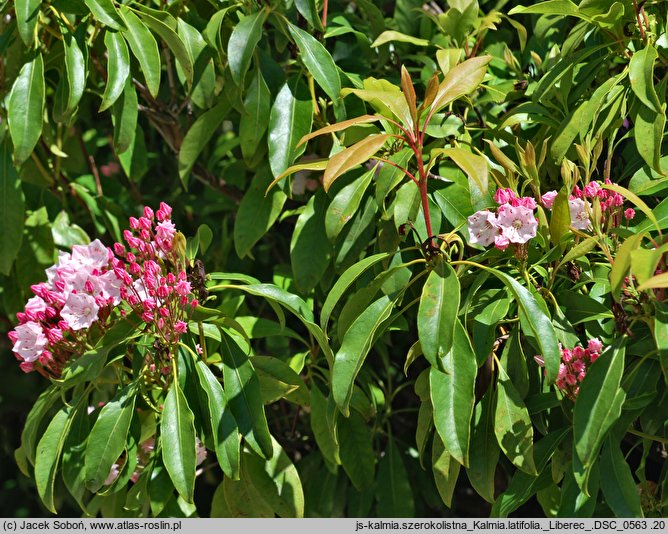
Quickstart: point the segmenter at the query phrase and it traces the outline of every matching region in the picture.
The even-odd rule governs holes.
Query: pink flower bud
[[[140,217],[139,220],[139,228],[143,230],[150,230],[152,226],[151,222],[148,218],[144,217]]]
[[[119,243],[114,243],[114,252],[119,256],[124,256],[125,252],[125,248],[123,244]]]
[[[141,273],[141,268],[138,263],[134,262],[130,264],[129,269],[130,273],[134,275],[140,275]]]
[[[509,203],[516,199],[517,199],[517,195],[509,188],[503,189],[497,189],[494,195],[494,201],[498,204],[502,204]]]
[[[172,212],[172,208],[167,204],[163,202],[160,202],[160,211],[165,214],[166,219],[171,217]]]
[[[154,315],[150,312],[146,311],[142,313],[141,317],[144,322],[149,323],[153,322],[154,318]]]
[[[624,211],[624,217],[628,220],[632,220],[635,216],[635,211],[633,208],[629,208]]]
[[[599,352],[602,350],[603,346],[602,342],[598,339],[597,338],[593,338],[589,340],[588,345],[588,350],[592,352]]]
[[[551,191],[546,193],[541,197],[541,201],[544,207],[548,208],[546,209],[551,209],[553,205],[555,199],[558,194],[557,191]]]
[[[25,373],[28,373],[34,370],[34,364],[33,362],[29,362],[23,361],[19,366],[21,370]]]
[[[134,217],[130,217],[129,219],[129,223],[130,227],[131,228],[135,230],[139,228],[139,221],[138,219]]]
[[[164,307],[162,307],[158,309],[158,311],[161,316],[166,318],[170,316],[170,312],[168,308]]]
[[[153,220],[154,216],[154,212],[153,211],[150,207],[146,206],[143,211],[144,215],[147,219]]]
[[[183,321],[178,320],[174,325],[174,331],[179,334],[184,334],[187,330],[187,324]]]

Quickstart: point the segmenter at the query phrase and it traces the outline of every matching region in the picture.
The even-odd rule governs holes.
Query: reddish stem
[[[323,28],[326,28],[327,22],[328,2],[328,0],[324,0],[323,3],[322,19],[322,24]]]

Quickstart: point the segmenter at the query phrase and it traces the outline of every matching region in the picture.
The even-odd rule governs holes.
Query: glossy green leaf
[[[330,425],[327,415],[327,400],[323,395],[317,385],[313,384],[311,388],[310,405],[310,426],[319,449],[324,459],[335,465],[341,463],[339,455],[339,448],[336,425]]]
[[[397,446],[394,439],[390,436],[387,443],[385,454],[379,463],[377,477],[376,493],[377,503],[377,512],[380,517],[415,517],[413,494],[405,464],[401,456],[401,452]]]
[[[224,120],[227,113],[231,107],[231,102],[226,98],[222,98],[218,104],[198,117],[185,135],[178,156],[179,175],[184,186],[187,190],[187,177],[192,169],[195,165],[199,156]]]
[[[390,134],[375,134],[365,138],[351,146],[344,149],[331,157],[326,167],[323,179],[323,186],[326,192],[334,181],[340,176],[355,167],[369,160],[386,142],[390,138]]]
[[[620,383],[624,368],[624,358],[625,348],[623,338],[599,357],[589,369],[581,385],[573,413],[573,426],[575,450],[584,467],[590,467],[598,456],[599,450],[607,432],[620,416],[624,393],[620,387]]]
[[[27,47],[32,48],[35,43],[36,35],[36,28],[40,12],[41,0],[15,0],[14,4],[17,28],[21,38]]]
[[[189,86],[193,81],[193,64],[196,58],[192,55],[190,50],[186,46],[185,39],[180,36],[175,30],[177,21],[171,17],[165,21],[161,20],[150,13],[140,12],[140,18],[148,28],[157,34],[167,45],[173,54],[179,68],[178,72],[187,82]],[[182,23],[181,18],[178,23]]]
[[[72,408],[64,405],[54,416],[38,443],[35,459],[35,482],[39,496],[48,510],[55,514],[54,491],[55,479],[63,448],[72,420],[71,416]]]
[[[3,215],[4,232],[0,232],[0,273],[8,276],[22,244],[25,213],[25,201],[20,178],[13,165],[11,158],[11,153],[8,141],[4,140],[0,145],[0,211]]]
[[[564,185],[559,192],[553,203],[549,229],[551,242],[555,246],[559,245],[563,236],[570,231],[571,221],[571,216],[569,204],[569,192]]]
[[[602,187],[616,192],[631,202],[646,215],[649,221],[658,229],[660,228],[657,220],[653,212],[645,202],[636,195],[627,189],[617,184],[603,184]]]
[[[288,24],[288,28],[300,51],[302,61],[315,80],[322,88],[332,101],[338,100],[341,90],[341,85],[337,67],[327,49],[316,39],[312,35],[292,24]]]
[[[310,132],[313,118],[313,107],[308,90],[300,78],[294,77],[288,80],[281,88],[275,99],[270,112],[268,138],[269,158],[272,174],[277,177],[287,169],[304,150],[305,146],[298,147],[299,140]]]
[[[475,407],[472,427],[469,460],[469,466],[466,470],[469,481],[478,494],[490,503],[494,503],[495,487],[495,475],[500,452],[495,436],[494,425],[495,413],[494,408],[495,400],[494,391],[490,388]]]
[[[124,89],[121,95],[114,103],[112,109],[112,121],[114,128],[113,140],[115,149],[118,154],[127,151],[134,142],[136,132],[138,113],[138,103],[137,94],[132,82],[132,77],[128,76],[126,80]]]
[[[80,38],[81,32],[77,35],[72,33],[63,25],[61,25],[61,31],[63,35],[65,67],[69,91],[68,92],[68,99],[65,113],[70,113],[74,111],[82,97],[85,89],[87,74],[87,66],[85,56],[87,52],[84,40]]]
[[[455,326],[453,345],[444,362],[445,373],[435,367],[431,368],[429,377],[435,427],[443,442],[447,451],[456,460],[465,467],[469,467],[470,426],[475,400],[474,388],[477,369],[476,358],[466,331],[458,319]]]
[[[126,85],[126,81],[130,73],[130,58],[128,49],[125,40],[119,32],[108,30],[105,33],[104,41],[107,51],[108,56],[107,77],[107,82],[100,107],[98,111],[101,112],[110,107],[121,95]]]
[[[477,155],[463,149],[457,148],[449,148],[445,149],[436,149],[431,152],[432,155],[442,154],[452,159],[455,163],[469,178],[475,182],[483,193],[486,193],[488,189],[488,167],[487,160],[482,156]]]
[[[244,78],[249,66],[257,45],[262,37],[262,28],[269,10],[263,9],[243,18],[235,27],[231,35],[228,43],[227,54],[229,66],[234,82],[239,86],[243,85]]]
[[[352,126],[360,124],[365,124],[378,121],[382,119],[382,116],[370,115],[363,115],[358,117],[357,117],[326,126],[302,137],[299,141],[298,146],[309,141],[309,140],[321,135],[329,133],[335,133],[346,129]]]
[[[260,69],[257,69],[246,91],[244,102],[244,108],[239,125],[239,136],[241,143],[241,150],[244,158],[249,159],[257,152],[268,126],[271,107],[271,94]]]
[[[356,89],[344,88],[341,92],[342,96],[353,94],[372,105],[380,114],[390,119],[394,118],[406,126],[412,127],[412,115],[403,93],[401,92],[400,88],[386,80],[373,78],[366,78],[363,83],[363,89]]]
[[[198,361],[195,365],[201,387],[205,392],[207,397],[209,414],[214,441],[216,456],[221,467],[226,476],[235,479],[239,478],[240,446],[240,437],[236,422],[228,406],[222,386],[215,376],[203,361]]]
[[[240,432],[250,447],[265,458],[271,458],[273,448],[262,401],[259,382],[251,361],[235,339],[226,333],[222,332],[223,373],[227,403],[235,418]]]
[[[341,347],[335,356],[332,372],[332,393],[337,405],[344,415],[349,416],[349,405],[351,398],[355,379],[360,370],[365,359],[372,347],[377,335],[382,332],[383,323],[388,319],[394,306],[394,301],[387,296],[383,296],[372,304],[351,324],[342,341]]]
[[[216,513],[225,517],[242,518],[246,517],[251,518],[275,518],[274,511],[264,497],[247,476],[243,476],[237,481],[227,478],[223,479],[221,495],[224,501],[216,506]]]
[[[14,82],[9,97],[7,111],[9,130],[14,147],[14,158],[17,168],[29,158],[41,136],[45,99],[44,65],[41,53],[37,53],[31,60],[24,64]]]
[[[43,420],[46,415],[52,408],[56,400],[60,398],[60,389],[54,386],[50,386],[37,397],[28,414],[23,428],[21,434],[21,449],[29,463],[34,465],[35,461],[36,444],[38,443],[38,435]]]
[[[654,65],[658,57],[658,53],[655,47],[651,44],[647,44],[644,48],[634,53],[629,62],[629,79],[631,87],[634,93],[643,104],[657,114],[663,112],[662,105],[655,88],[654,77]]]
[[[332,241],[336,239],[346,224],[351,220],[358,209],[365,193],[376,173],[376,168],[374,167],[352,182],[341,189],[332,200],[327,208],[327,212],[325,218],[325,226],[327,238]]]
[[[390,42],[403,42],[413,44],[417,46],[427,46],[431,43],[428,40],[419,38],[396,31],[392,30],[386,30],[377,37],[371,45],[372,48],[379,47]]]
[[[574,15],[578,13],[578,6],[569,0],[547,0],[549,1],[540,2],[531,6],[526,7],[522,6],[517,6],[511,9],[508,13],[509,15],[518,14],[546,14],[569,15]]]
[[[661,148],[666,122],[665,108],[662,108],[660,112],[656,112],[642,104],[638,106],[636,113],[632,116],[634,124],[633,135],[638,152],[648,166],[661,175],[665,175],[668,171],[661,166],[661,158],[663,154]]]
[[[319,30],[323,29],[321,20],[318,15],[318,9],[315,0],[295,0],[295,6],[299,12],[307,21],[311,27]]]
[[[487,66],[492,59],[492,56],[487,55],[469,59],[451,68],[445,75],[444,79],[439,85],[437,93],[431,107],[430,113],[435,113],[453,101],[474,91],[482,82],[487,71]]]
[[[268,356],[254,356],[252,361],[259,379],[262,394],[264,403],[267,404],[274,402],[282,398],[303,406],[308,406],[310,403],[310,393],[303,380],[288,364],[279,358]]]
[[[445,261],[439,261],[429,274],[422,290],[417,319],[418,334],[423,354],[430,364],[444,369],[442,361],[451,350],[456,326],[460,300],[460,285],[456,273],[450,264]]]
[[[656,345],[659,355],[659,360],[665,381],[668,385],[668,305],[661,303],[656,303],[653,332]]]
[[[63,447],[62,468],[62,478],[65,485],[70,493],[81,507],[85,510],[85,506],[83,497],[86,493],[85,480],[85,453],[86,443],[90,430],[90,424],[86,406],[80,406],[73,415],[69,432]]]
[[[459,474],[461,465],[447,450],[438,433],[435,433],[433,438],[432,455],[432,470],[435,482],[440,496],[444,504],[450,508],[452,505],[452,500]]]
[[[340,455],[341,463],[346,473],[355,487],[360,491],[371,486],[374,482],[375,470],[375,457],[373,449],[373,435],[370,428],[359,414],[353,410],[348,418],[340,417],[338,424],[338,434],[340,446]]]
[[[612,510],[616,517],[629,517],[640,518],[644,516],[641,504],[641,498],[630,468],[618,444],[608,438],[602,447],[600,459],[600,484],[606,503]]]
[[[216,76],[211,52],[200,31],[179,18],[178,23],[178,35],[184,44],[187,54],[193,65],[193,76],[189,78],[188,72],[182,68],[182,62],[177,62],[177,73],[182,83],[192,78],[193,84],[191,95],[192,100],[199,108],[206,109],[212,107],[216,86]]]
[[[616,255],[610,274],[611,293],[616,300],[619,300],[625,278],[631,265],[631,253],[639,247],[644,237],[642,233],[638,233],[629,237],[623,242]]]
[[[161,67],[160,55],[157,43],[155,39],[148,28],[136,14],[127,7],[121,6],[121,13],[128,30],[123,30],[123,35],[127,41],[133,54],[137,58],[149,92],[156,99],[160,87]]]
[[[531,475],[537,475],[533,454],[533,427],[525,404],[503,367],[498,367],[497,395],[494,419],[494,430],[499,446],[515,466]]]
[[[125,28],[125,24],[119,13],[116,9],[112,0],[84,0],[85,3],[89,8],[95,19],[112,28],[118,30]]]
[[[119,391],[116,396],[103,407],[91,431],[87,442],[85,458],[85,473],[86,487],[94,493],[102,487],[109,474],[113,464],[117,461],[125,448],[128,433],[134,412],[134,408],[136,396],[136,390],[134,384],[130,384]]]
[[[175,380],[172,384],[166,397],[160,423],[160,430],[162,441],[162,459],[177,492],[188,502],[193,502],[196,465],[196,445],[194,421],[194,415],[178,382]]]

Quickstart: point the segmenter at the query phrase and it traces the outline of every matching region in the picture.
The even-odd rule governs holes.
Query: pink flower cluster
[[[130,230],[125,230],[123,236],[127,246],[120,243],[114,243],[114,251],[117,257],[113,260],[114,272],[122,281],[120,296],[145,323],[151,326],[156,336],[167,347],[176,344],[181,336],[187,329],[185,312],[187,307],[194,308],[199,303],[192,295],[191,286],[181,261],[173,252],[173,239],[176,232],[175,227],[170,219],[172,210],[166,203],[160,203],[160,209],[155,213],[149,207],[145,207],[143,216],[138,219],[130,217]],[[175,266],[174,272],[168,269],[167,265]]]
[[[558,376],[556,382],[557,387],[568,397],[575,400],[579,392],[580,384],[584,378],[589,367],[600,356],[603,346],[600,340],[594,338],[589,340],[587,348],[581,346],[577,346],[572,349],[563,348],[560,343],[561,360]],[[533,357],[542,368],[544,365],[544,359],[540,356]]]
[[[518,197],[510,188],[496,190],[494,199],[499,205],[495,213],[488,210],[481,210],[468,217],[467,224],[471,243],[486,246],[493,244],[500,250],[505,250],[511,243],[524,244],[536,235],[537,227],[537,222],[534,212],[537,203],[530,197]]]
[[[85,342],[85,331],[98,321],[104,322],[109,316],[111,309],[120,303],[122,282],[111,267],[114,254],[99,241],[95,240],[87,246],[74,245],[71,253],[60,252],[58,262],[46,271],[47,281],[30,286],[35,296],[26,302],[25,310],[16,314],[20,325],[8,334],[13,344],[13,351],[20,362],[21,369],[27,372],[37,369],[43,374],[57,376],[71,356],[80,353]]]
[[[599,198],[602,211],[612,213],[623,206],[624,197],[616,192],[602,188],[597,181],[591,181],[582,190],[576,185],[569,199],[569,206],[571,217],[571,226],[576,229],[581,230],[585,230],[589,228],[591,223],[589,217],[592,208],[591,204],[587,199]],[[546,208],[551,209],[554,201],[557,195],[557,191],[551,191],[544,194],[541,199],[542,203]],[[632,220],[635,216],[635,212],[632,208],[628,208],[623,213],[626,220]],[[610,184],[613,182],[606,178],[605,183]]]
[[[71,253],[60,252],[58,263],[46,270],[47,281],[31,286],[35,296],[28,301],[23,312],[16,314],[20,325],[9,333],[15,354],[25,372],[37,370],[46,376],[59,376],[66,363],[73,357],[85,353],[90,327],[97,323],[103,333],[119,316],[126,316],[129,308],[151,328],[169,355],[169,350],[187,330],[186,311],[197,306],[198,302],[192,295],[191,285],[180,261],[173,252],[173,240],[176,230],[171,220],[172,208],[162,202],[156,213],[147,206],[139,219],[130,217],[130,229],[123,232],[127,247],[115,242],[113,251],[97,240],[86,246],[74,246]],[[114,309],[119,309],[119,313],[111,316]]]

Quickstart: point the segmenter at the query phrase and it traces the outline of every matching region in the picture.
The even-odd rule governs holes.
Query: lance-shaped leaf
[[[643,212],[656,228],[660,231],[660,226],[654,214],[647,204],[635,194],[623,187],[617,184],[603,184],[602,188],[612,190],[621,195],[634,204],[639,209]]]
[[[665,175],[668,171],[661,166],[661,156],[663,155],[661,148],[666,121],[665,107],[661,109],[658,113],[643,105],[639,105],[636,113],[632,117],[634,124],[634,136],[636,145],[638,152],[645,162],[655,171],[660,174]]]
[[[189,407],[187,400],[179,384],[178,380],[174,380],[166,397],[160,423],[160,430],[162,445],[162,456],[163,462],[175,488],[181,496],[188,502],[193,502],[194,487],[196,466],[196,440],[193,413]]]
[[[452,348],[460,300],[460,285],[456,273],[450,264],[445,261],[440,261],[429,274],[423,288],[419,306],[417,321],[418,334],[423,354],[432,366],[443,368],[443,360]]]
[[[399,87],[396,86],[385,80],[381,80],[373,78],[366,78],[363,83],[363,89],[358,89],[344,88],[341,92],[342,96],[353,94],[372,105],[380,114],[388,118],[392,119],[393,117],[405,126],[410,129],[413,125],[411,112],[404,96]]]
[[[573,412],[573,429],[575,450],[585,469],[590,468],[598,456],[599,450],[608,431],[621,415],[621,408],[624,398],[624,392],[620,387],[621,376],[624,370],[625,338],[621,338],[616,344],[598,358],[590,368],[581,384]]]
[[[137,15],[127,7],[123,6],[121,12],[128,29],[122,32],[138,62],[144,76],[149,93],[155,98],[157,97],[160,85],[161,69],[160,55],[157,43],[150,31]]]
[[[643,49],[634,53],[629,62],[629,79],[632,90],[641,102],[655,113],[662,113],[662,105],[655,88],[654,79],[654,65],[658,55],[656,48],[651,44],[647,44]]]
[[[618,444],[609,438],[603,446],[600,458],[600,466],[601,488],[607,504],[613,511],[617,517],[643,517],[643,510],[641,506],[641,498],[629,466]]]
[[[251,159],[260,147],[260,143],[267,129],[270,115],[271,105],[271,94],[260,69],[257,69],[250,83],[245,96],[243,113],[240,120],[239,129],[239,136],[241,143],[241,148],[244,158]]]
[[[333,133],[344,130],[353,125],[376,122],[382,119],[382,117],[375,115],[364,115],[357,117],[333,124],[322,128],[316,131],[303,136],[299,141],[297,146],[307,142],[312,138],[329,133]]]
[[[494,421],[494,431],[499,445],[507,457],[521,470],[531,475],[537,475],[533,454],[533,428],[529,414],[523,400],[502,366],[498,366],[497,396]]]
[[[133,414],[136,395],[136,390],[134,384],[129,384],[118,392],[116,396],[103,407],[92,429],[87,442],[85,461],[85,474],[86,486],[90,491],[95,492],[101,488],[108,476],[113,465],[121,455],[126,445],[126,440]]]
[[[338,100],[341,92],[341,85],[337,67],[328,51],[321,43],[310,34],[289,23],[288,28],[300,51],[302,61],[309,71],[315,80],[322,88],[332,101]]]
[[[355,379],[378,334],[382,332],[382,324],[389,318],[395,301],[384,295],[368,307],[351,325],[344,336],[341,347],[335,356],[332,372],[332,393],[339,408],[346,417],[349,415],[349,405],[351,398]]]
[[[227,404],[223,388],[204,361],[199,361],[195,364],[201,388],[205,391],[208,401],[208,407],[214,441],[216,456],[221,467],[226,476],[235,479],[239,479],[240,447],[240,437],[235,420]]]
[[[112,121],[114,128],[113,142],[116,152],[120,154],[128,150],[134,142],[136,132],[138,113],[138,105],[137,94],[133,84],[131,76],[128,76],[121,96],[114,102],[112,110]]]
[[[11,268],[22,245],[25,213],[25,201],[20,178],[13,165],[8,140],[4,140],[0,145],[0,212],[3,218],[4,231],[0,232],[0,273],[6,276],[10,274]]]
[[[432,455],[432,470],[435,482],[440,496],[443,502],[446,506],[451,507],[452,503],[452,499],[459,474],[462,465],[448,452],[439,434],[435,433],[433,438]]]
[[[68,99],[65,113],[72,113],[75,109],[83,95],[86,83],[87,71],[86,59],[85,58],[86,46],[84,40],[80,38],[82,34],[79,30],[76,35],[71,33],[65,25],[61,25],[61,30],[63,37],[64,48],[65,70],[67,76],[68,90]]]
[[[419,38],[396,31],[392,30],[386,30],[377,37],[371,45],[372,48],[379,47],[390,42],[403,42],[413,44],[417,46],[428,46],[431,42],[428,40]]]
[[[346,172],[370,159],[379,150],[391,136],[390,134],[376,134],[369,136],[336,154],[330,159],[325,170],[323,181],[323,185],[326,191],[337,178]]]
[[[35,481],[39,495],[43,503],[52,513],[56,513],[54,498],[54,490],[55,478],[64,444],[67,437],[72,420],[71,416],[72,408],[64,405],[55,415],[46,429],[38,444],[35,459]]]
[[[125,23],[116,9],[112,0],[84,0],[84,2],[88,7],[95,19],[116,30],[119,30],[125,28]]]
[[[494,404],[496,400],[494,390],[490,388],[475,408],[472,428],[470,454],[470,464],[466,471],[471,484],[478,494],[490,503],[494,502],[495,487],[494,480],[500,452],[496,439],[494,429]]]
[[[470,424],[473,412],[475,397],[474,390],[477,367],[476,359],[467,333],[461,322],[457,319],[455,325],[455,330],[452,348],[446,357],[445,368],[448,372],[444,373],[435,367],[431,368],[429,374],[431,397],[433,407],[435,427],[443,442],[447,451],[461,464],[468,468],[469,461]]]
[[[569,0],[549,0],[544,2],[540,2],[532,6],[517,6],[511,9],[508,13],[509,15],[518,14],[548,14],[569,15],[577,15],[579,11],[578,6]]]
[[[564,185],[555,198],[553,204],[549,227],[552,244],[556,246],[560,244],[562,236],[568,232],[571,224],[571,217],[569,203],[569,192]]]
[[[108,60],[107,65],[107,82],[99,110],[100,113],[105,110],[115,103],[122,93],[124,89],[127,79],[130,73],[130,57],[126,42],[120,33],[109,30],[105,32],[104,42],[107,49]]]
[[[370,428],[359,413],[353,410],[348,418],[339,417],[338,428],[338,434],[340,446],[340,455],[341,463],[346,473],[355,487],[360,490],[371,486],[374,482],[375,464],[375,456],[373,448],[373,434]]]
[[[228,44],[227,54],[229,65],[233,80],[238,86],[242,86],[245,75],[249,67],[254,51],[262,36],[262,27],[269,11],[263,8],[262,10],[244,17],[235,27],[230,37]]]
[[[244,437],[249,446],[264,458],[270,458],[273,453],[272,439],[268,428],[257,375],[250,360],[234,338],[221,330],[223,361],[223,371],[227,403],[235,417],[240,432]]]
[[[471,179],[475,182],[483,193],[487,192],[488,188],[488,167],[486,159],[483,157],[459,148],[448,148],[444,149],[436,149],[431,152],[431,156],[442,154],[452,159],[459,168]]]
[[[610,277],[611,293],[616,300],[620,299],[621,292],[625,278],[631,265],[631,256],[633,251],[639,248],[644,236],[644,232],[640,232],[625,239],[617,252],[614,263],[610,272]]]
[[[492,56],[487,55],[469,59],[455,66],[445,75],[444,80],[440,83],[435,97],[431,107],[430,113],[435,113],[453,101],[474,91],[482,82],[485,76],[487,70],[487,66],[492,59]]]
[[[415,517],[413,493],[404,461],[401,456],[401,452],[397,446],[394,439],[390,436],[388,440],[385,454],[379,463],[377,478],[376,495],[378,503],[377,512],[380,517]]]
[[[8,103],[8,120],[10,133],[14,147],[14,156],[16,167],[20,166],[25,160],[29,158],[42,133],[42,127],[45,97],[44,63],[40,52],[22,67],[12,87]]]
[[[35,31],[39,16],[40,7],[42,3],[41,0],[15,0],[14,5],[18,32],[27,47],[32,48],[34,44],[36,35]]]

